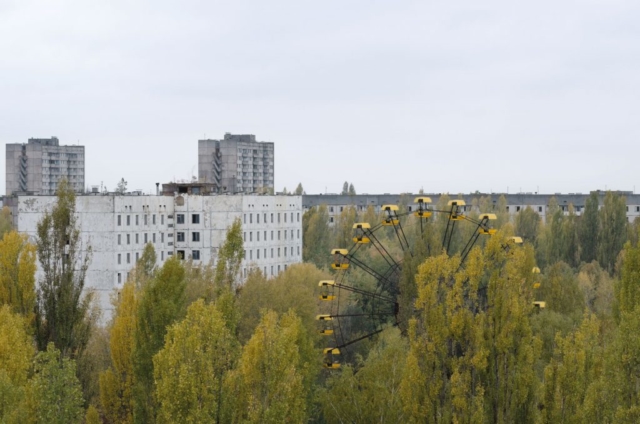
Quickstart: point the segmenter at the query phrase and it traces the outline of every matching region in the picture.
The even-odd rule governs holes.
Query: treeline
[[[72,192],[62,189],[56,207],[39,225],[36,246],[12,230],[4,233],[0,247],[0,423],[309,422],[418,422],[422,423],[479,422],[640,422],[640,252],[637,223],[627,224],[625,200],[609,193],[601,206],[593,197],[580,217],[551,204],[545,222],[530,208],[517,213],[512,222],[503,199],[478,198],[470,217],[482,212],[496,212],[497,235],[481,237],[462,265],[460,253],[477,228],[460,221],[445,254],[442,245],[448,218],[442,213],[422,222],[410,214],[400,219],[412,254],[400,248],[393,226],[380,229],[375,236],[403,266],[398,282],[401,324],[353,346],[338,371],[322,370],[322,348],[332,343],[319,335],[315,316],[320,310],[318,281],[332,278],[330,249],[352,246],[353,222],[379,223],[381,218],[372,208],[360,212],[346,207],[331,227],[325,207],[310,210],[304,217],[304,262],[269,280],[257,269],[240,286],[239,271],[244,251],[239,220],[230,227],[213,268],[171,258],[159,267],[153,247],[149,244],[121,290],[113,296],[114,316],[105,328],[97,324],[98,312],[91,307],[91,293],[81,295],[88,258],[82,256],[74,217]],[[375,289],[376,281],[352,269],[348,281],[365,291]],[[370,245],[358,252],[373,269],[382,269],[386,263]],[[341,299],[341,309],[367,309],[363,298],[354,295]],[[368,331],[367,321],[352,321],[349,330],[356,334]],[[35,282],[36,254],[44,271],[42,281]],[[525,238],[522,246],[511,243],[514,234]],[[535,308],[534,301],[545,301],[545,309]],[[446,197],[437,208],[446,209]]]

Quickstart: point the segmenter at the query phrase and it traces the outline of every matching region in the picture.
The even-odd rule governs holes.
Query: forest
[[[424,218],[404,210],[409,197],[398,204],[398,221],[374,232],[383,252],[371,243],[361,245],[353,259],[368,266],[335,271],[331,250],[352,248],[355,223],[376,225],[385,219],[385,213],[346,207],[331,226],[326,206],[309,210],[303,217],[303,262],[269,279],[256,268],[241,285],[239,269],[244,258],[241,222],[234,222],[213,266],[202,266],[172,257],[159,267],[153,247],[149,244],[121,290],[113,295],[114,315],[104,326],[84,284],[90,253],[83,256],[74,211],[75,195],[62,184],[55,208],[40,221],[35,244],[12,229],[8,209],[0,215],[0,422],[13,423],[348,423],[530,423],[640,423],[640,222],[628,223],[625,198],[608,191],[602,204],[594,192],[579,216],[570,205],[566,212],[553,201],[548,206],[545,221],[529,207],[510,216],[504,198],[480,197],[473,202],[448,238],[451,216],[443,213]],[[340,338],[320,334],[328,327],[316,317],[329,312],[344,315],[339,331],[341,339],[363,339],[341,350],[337,369],[327,369],[326,348],[333,348]],[[397,301],[393,316],[372,313],[377,307],[367,292]],[[320,281],[330,281],[357,289],[340,295],[339,304],[332,303]],[[473,225],[484,213],[495,214],[491,231],[474,238],[479,226]],[[375,278],[392,262],[395,277]],[[433,209],[446,210],[450,198],[444,195]],[[44,276],[36,282],[36,260]]]

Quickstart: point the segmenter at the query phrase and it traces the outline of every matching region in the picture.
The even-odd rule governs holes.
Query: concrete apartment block
[[[10,195],[14,193],[27,193],[43,195],[51,195],[55,194],[59,181],[65,178],[70,182],[75,191],[80,193],[84,190],[85,176],[85,153],[84,146],[75,145],[65,146],[59,145],[59,140],[55,137],[48,139],[29,139],[27,143],[15,143],[6,145],[6,194]]]
[[[113,313],[110,296],[123,285],[147,243],[153,244],[160,265],[173,255],[199,263],[215,265],[219,249],[225,240],[227,228],[238,218],[242,222],[245,252],[241,273],[244,278],[252,268],[260,268],[268,278],[274,276],[293,264],[302,262],[302,201],[300,196],[229,195],[209,196],[176,193],[172,196],[104,195],[83,195],[76,198],[76,210],[84,253],[87,246],[92,247],[92,257],[86,277],[86,288],[95,290],[97,303],[104,313],[103,320],[108,320]],[[12,209],[16,230],[27,234],[35,241],[36,228],[45,211],[51,210],[56,201],[56,196],[14,196],[5,200]],[[36,277],[40,278],[42,274],[39,268]]]
[[[235,135],[227,133],[222,140],[199,140],[198,147],[198,173],[200,182],[213,183],[217,185],[219,193],[274,193],[274,142],[260,142],[256,140],[254,135]]]

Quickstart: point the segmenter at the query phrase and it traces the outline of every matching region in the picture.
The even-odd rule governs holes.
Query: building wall
[[[85,177],[84,146],[60,146],[57,138],[48,139],[31,139],[25,144],[6,144],[6,195],[19,192],[27,192],[42,195],[54,195],[60,180],[66,178],[77,193],[84,190]]]
[[[104,312],[104,320],[109,319],[112,313],[110,298],[115,289],[121,288],[144,249],[145,242],[152,243],[156,251],[159,266],[171,256],[181,251],[186,259],[192,259],[196,250],[200,259],[194,259],[194,263],[216,264],[218,250],[225,240],[227,228],[238,218],[243,221],[243,233],[249,234],[245,245],[246,258],[242,265],[242,275],[246,276],[251,268],[258,267],[270,276],[276,275],[290,265],[302,261],[302,204],[300,196],[260,196],[256,195],[232,196],[204,196],[194,195],[162,196],[146,196],[89,195],[77,197],[76,208],[83,249],[91,245],[92,257],[86,277],[86,288],[95,290],[98,305]],[[56,200],[56,196],[19,196],[12,200],[14,218],[17,230],[26,233],[35,241],[36,228],[45,211],[51,210]],[[274,257],[264,257],[265,248],[269,254],[274,248]],[[178,233],[184,234],[184,240],[178,241]],[[264,241],[264,231],[270,236]],[[43,276],[38,268],[37,278]],[[194,232],[198,234],[196,242],[193,237]],[[269,221],[272,213],[274,217],[274,222]],[[194,214],[198,216],[197,223],[193,218]],[[264,223],[264,214],[269,217]],[[276,256],[279,248],[282,255]],[[282,238],[276,238],[279,231]],[[257,240],[258,231],[262,236]],[[181,214],[185,220],[178,219]],[[284,231],[288,234],[285,240]]]
[[[242,193],[255,193],[274,192],[274,142],[257,142],[254,135],[235,135],[226,133],[223,140],[199,140],[199,177],[201,182],[212,182],[218,184],[221,192]]]

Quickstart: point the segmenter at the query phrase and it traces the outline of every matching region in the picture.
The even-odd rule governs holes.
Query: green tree
[[[598,248],[598,259],[602,267],[612,273],[614,269],[618,255],[623,248],[626,238],[626,229],[628,221],[626,215],[626,199],[622,196],[616,195],[609,191],[606,193],[603,205],[599,212],[599,225]]]
[[[599,222],[598,213],[599,204],[597,192],[591,192],[585,203],[585,208],[581,218],[579,230],[579,235],[581,252],[580,256],[582,261],[589,263],[597,259],[598,249]]]
[[[155,418],[154,413],[155,404],[153,396],[154,388],[154,374],[152,358],[164,346],[164,339],[168,326],[183,318],[186,312],[185,295],[186,285],[184,268],[178,258],[174,256],[165,262],[142,292],[138,307],[135,337],[133,368],[134,376],[134,423],[153,423]]]
[[[302,185],[303,184],[299,183],[295,190],[294,194],[297,195],[302,195],[304,194],[304,190]]]
[[[33,244],[29,243],[26,235],[12,231],[4,234],[0,243],[0,304],[10,305],[14,312],[21,314],[31,323],[33,321],[36,297],[35,292],[36,248]]]
[[[120,195],[124,195],[126,192],[128,183],[122,178],[117,184],[116,193]]]
[[[348,190],[348,194],[351,195],[356,195],[356,191],[352,182],[349,186]]]
[[[303,240],[303,261],[315,264],[318,268],[322,268],[328,265],[331,259],[330,254],[331,249],[335,247],[331,245],[331,232],[329,226],[329,217],[326,205],[323,204],[306,212],[303,217],[303,226],[305,230]]]
[[[56,424],[81,423],[84,416],[83,401],[80,383],[77,379],[74,360],[63,357],[51,342],[45,351],[38,353],[35,362],[35,373],[29,384],[29,388],[34,407],[32,413],[37,423],[51,423]]]
[[[91,315],[92,292],[83,295],[86,273],[91,257],[91,246],[82,246],[75,210],[75,193],[67,181],[63,180],[59,184],[57,192],[57,201],[51,212],[46,212],[37,226],[36,242],[38,255],[43,276],[38,285],[36,315],[37,341],[40,350],[44,350],[49,342],[53,342],[64,357],[75,357],[79,355],[88,341],[94,319]]]
[[[254,334],[244,348],[237,368],[231,372],[225,384],[227,393],[236,393],[227,422],[269,423],[276,422],[303,422],[307,420],[308,412],[306,402],[318,365],[313,347],[302,326],[300,319],[291,311],[278,319],[276,312],[268,311],[263,316]]]
[[[528,206],[516,214],[514,225],[515,234],[523,238],[523,240],[527,241],[535,245],[541,220],[540,215],[529,206]]]
[[[366,360],[359,364],[357,369],[348,365],[343,368],[341,372],[333,375],[328,379],[326,387],[319,393],[319,399],[325,420],[329,423],[366,423],[381,422],[398,423],[405,422],[400,387],[405,368],[408,348],[407,340],[402,338],[398,329],[392,328],[384,331],[372,350],[368,354]]]
[[[244,258],[244,252],[242,230],[240,219],[235,219],[233,223],[227,230],[225,242],[220,248],[218,252],[218,257],[216,263],[215,284],[217,288],[225,287],[231,289],[238,281],[241,263]]]
[[[222,409],[221,404],[226,396],[231,397],[235,394],[231,392],[223,393],[223,378],[231,368],[239,353],[239,345],[235,337],[226,326],[223,314],[217,309],[215,304],[206,305],[202,299],[190,305],[184,320],[170,327],[166,336],[165,346],[154,358],[154,365],[156,385],[156,396],[159,405],[158,422],[220,422]]]
[[[342,190],[341,195],[345,195],[349,194],[349,184],[346,180],[343,185],[343,186]]]

